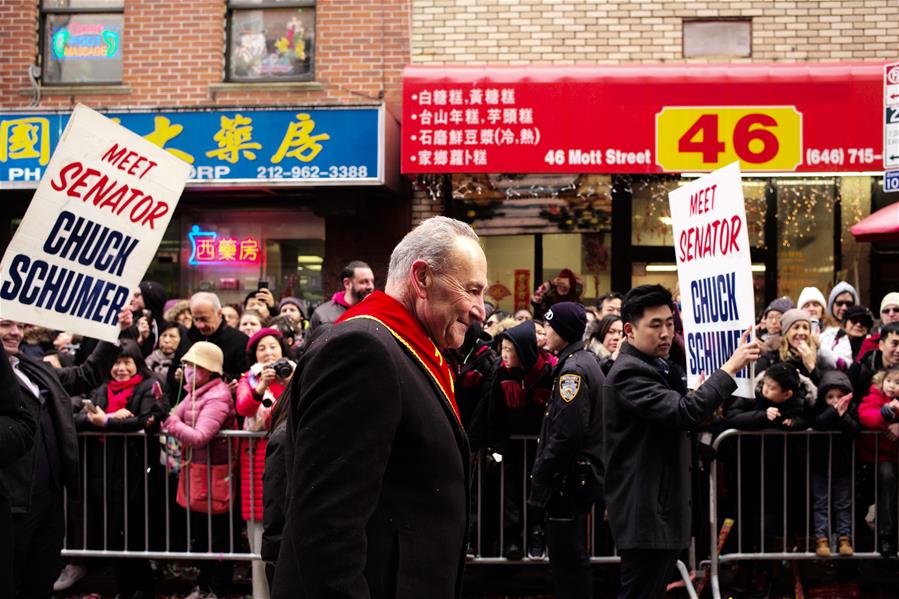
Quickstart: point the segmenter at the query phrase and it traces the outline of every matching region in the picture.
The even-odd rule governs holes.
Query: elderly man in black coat
[[[227,325],[222,314],[222,304],[217,295],[209,292],[199,292],[190,297],[190,308],[192,319],[192,326],[186,333],[182,331],[181,341],[177,349],[166,381],[167,387],[173,395],[171,403],[175,406],[180,400],[182,391],[180,382],[180,359],[196,342],[203,341],[211,342],[222,350],[224,358],[223,365],[224,376],[233,392],[241,375],[248,370],[246,349],[249,339],[244,333]]]
[[[470,323],[484,319],[483,293],[487,284],[486,260],[473,230],[466,224],[444,217],[433,217],[408,234],[392,252],[385,293],[376,291],[344,314],[305,354],[291,383],[288,431],[294,452],[288,458],[288,505],[281,550],[275,573],[273,598],[354,599],[358,598],[451,599],[460,595],[468,516],[469,449],[454,398],[451,371],[441,352],[461,345]]]
[[[6,468],[26,454],[34,446],[34,438],[37,426],[37,420],[33,412],[26,407],[24,397],[20,390],[14,374],[7,358],[3,356],[0,360],[0,434],[0,468]],[[0,597],[13,597],[15,592],[13,569],[13,526],[10,506],[5,489],[0,484],[0,539],[8,540],[0,543]]]
[[[0,470],[0,487],[5,488],[13,516],[13,533],[15,558],[16,598],[49,598],[59,569],[58,563],[65,533],[63,498],[64,488],[71,500],[78,501],[80,497],[80,478],[77,440],[70,396],[90,393],[106,379],[119,353],[119,348],[112,343],[100,342],[83,365],[56,369],[48,363],[18,352],[23,336],[23,325],[9,320],[0,320],[0,341],[13,369],[25,405],[37,420],[32,449],[6,468]],[[132,325],[131,313],[128,309],[120,311],[119,324],[121,331]]]
[[[691,474],[694,446],[689,432],[696,430],[737,388],[736,377],[750,362],[759,359],[760,347],[757,341],[748,342],[748,330],[733,355],[695,390],[688,393],[682,371],[667,359],[674,337],[674,306],[670,292],[658,285],[645,285],[632,289],[625,298],[622,310],[626,339],[603,387],[604,427],[605,491],[611,531],[621,557],[621,581],[619,599],[663,597],[680,552],[688,547],[691,535]]]

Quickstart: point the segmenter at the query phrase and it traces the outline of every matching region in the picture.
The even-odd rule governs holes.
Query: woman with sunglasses
[[[855,288],[847,282],[841,281],[835,285],[830,294],[828,299],[826,321],[826,329],[834,328],[839,329],[843,322],[845,313],[847,309],[860,303],[859,295]]]

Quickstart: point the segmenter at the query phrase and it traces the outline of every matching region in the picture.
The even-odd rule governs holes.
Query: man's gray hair
[[[457,239],[463,237],[478,241],[478,236],[469,224],[443,216],[435,216],[424,221],[404,237],[394,249],[391,255],[387,277],[388,281],[402,282],[408,275],[412,265],[417,260],[423,260],[437,272],[446,271],[452,258]]]
[[[191,306],[196,302],[204,302],[212,304],[213,308],[213,311],[218,312],[223,308],[220,299],[216,294],[209,292],[198,292],[191,296],[190,301]]]

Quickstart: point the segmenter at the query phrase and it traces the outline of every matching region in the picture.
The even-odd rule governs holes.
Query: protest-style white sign
[[[678,272],[687,365],[688,387],[697,388],[702,376],[709,376],[727,361],[739,344],[742,334],[755,323],[755,304],[746,216],[739,164],[735,162],[669,193],[669,198]],[[737,396],[750,398],[754,397],[751,366],[737,374]]]
[[[0,317],[111,341],[118,339],[118,312],[129,303],[132,291],[137,288],[156,252],[188,177],[190,165],[87,107],[77,105],[27,210],[0,264]]]

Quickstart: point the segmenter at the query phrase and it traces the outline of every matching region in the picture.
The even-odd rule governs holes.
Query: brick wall
[[[324,89],[303,90],[303,86],[277,90],[263,88],[247,90],[245,85],[226,91],[209,87],[222,83],[224,74],[225,0],[125,0],[125,28],[123,36],[123,83],[132,89],[128,95],[96,95],[44,96],[40,108],[64,108],[80,101],[97,108],[155,106],[172,107],[211,105],[356,104],[378,102],[382,96],[394,108],[399,106],[402,68],[409,56],[409,0],[321,0],[316,7],[316,80]],[[0,0],[0,109],[27,107],[29,98],[20,91],[30,89],[26,69],[38,59],[38,0]]]
[[[701,17],[752,17],[752,58],[739,61],[814,61],[897,58],[897,30],[899,26],[899,2],[888,0],[782,1],[778,0],[730,1],[697,1],[493,0],[415,0],[412,15],[412,63],[467,63],[514,64],[655,62],[682,61],[682,19]]]

